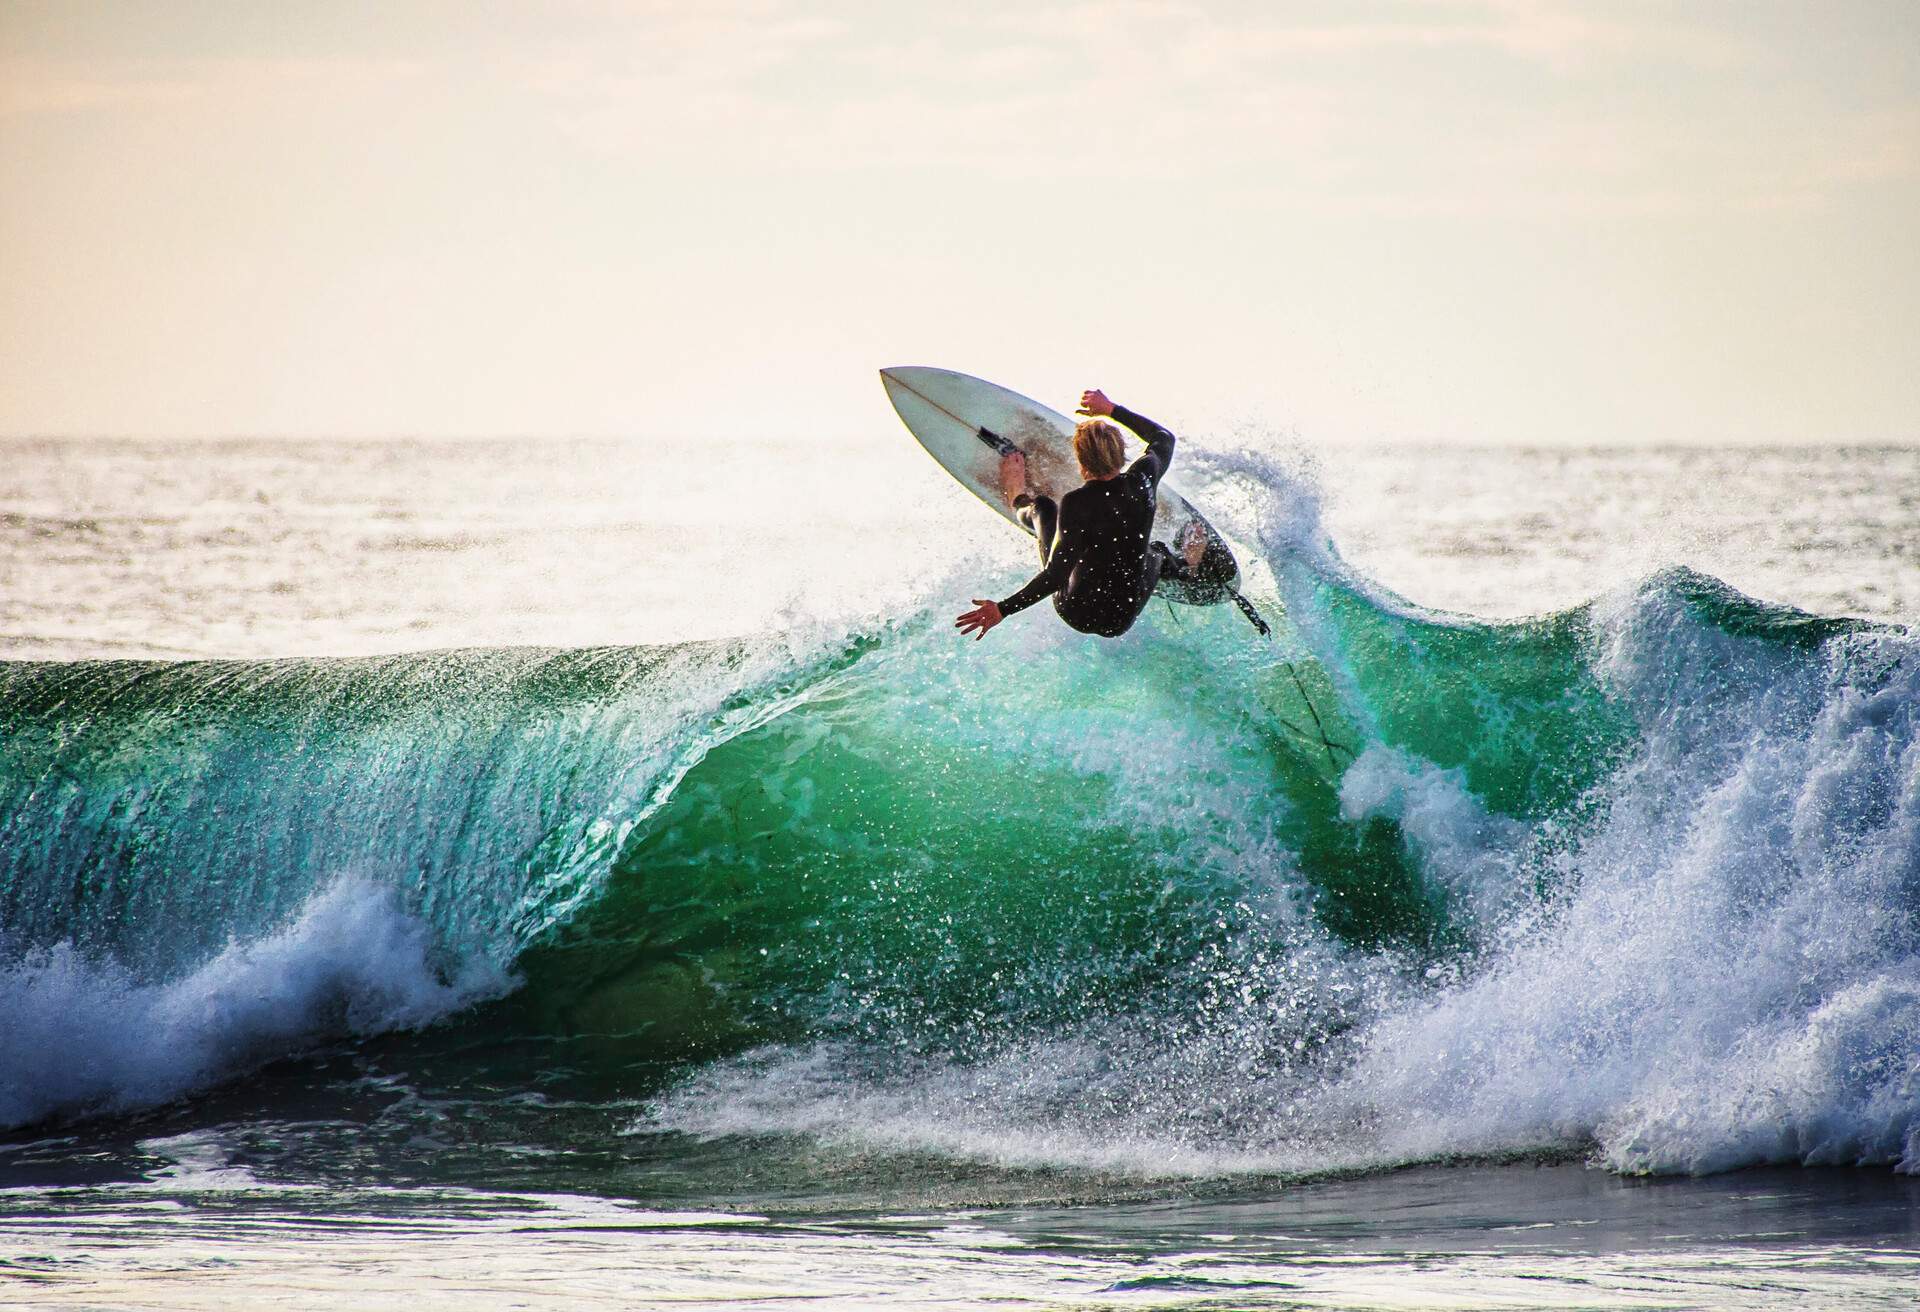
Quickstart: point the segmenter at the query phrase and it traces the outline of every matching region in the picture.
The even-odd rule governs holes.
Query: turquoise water
[[[140,1263],[103,1262],[84,1236],[124,1225],[141,1253],[234,1257],[241,1305],[322,1249],[327,1217],[378,1217],[334,1292],[370,1297],[350,1272],[409,1250],[412,1233],[535,1235],[491,1242],[494,1300],[572,1260],[550,1235],[631,1236],[606,1297],[695,1296],[725,1260],[749,1291],[854,1299],[893,1279],[959,1302],[1031,1287],[1054,1301],[1324,1303],[1504,1297],[1547,1272],[1556,1306],[1611,1271],[1624,1303],[1688,1274],[1687,1298],[1717,1301],[1768,1262],[1780,1278],[1754,1298],[1875,1297],[1909,1275],[1920,1104],[1920,658],[1898,617],[1836,618],[1749,596],[1704,571],[1669,564],[1576,604],[1494,621],[1420,607],[1342,556],[1298,468],[1244,454],[1194,462],[1277,633],[1265,644],[1231,610],[1158,607],[1122,642],[1082,639],[1042,617],[964,646],[948,632],[944,592],[692,641],[189,660],[18,660],[0,665],[0,1111],[8,1236],[45,1260],[18,1273],[49,1297],[161,1304],[186,1294]],[[84,567],[113,578],[112,553],[74,532],[47,534],[45,578]],[[1756,1223],[1749,1177],[1786,1199]],[[281,557],[250,537],[240,552],[256,572]],[[232,1207],[263,1241],[233,1250]],[[1667,457],[1618,455],[1625,478]],[[1483,1253],[1422,1267],[1415,1252]]]

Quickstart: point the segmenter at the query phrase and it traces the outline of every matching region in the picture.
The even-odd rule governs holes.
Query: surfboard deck
[[[879,371],[887,393],[902,421],[927,452],[960,483],[1001,516],[1031,534],[1000,495],[1000,453],[979,437],[983,427],[1018,447],[1026,457],[1028,486],[1057,499],[1083,483],[1071,444],[1076,421],[1011,389],[956,371],[924,366],[898,366]],[[1230,548],[1203,515],[1164,479],[1159,485],[1152,540],[1163,542],[1179,558],[1196,533],[1203,536],[1206,545],[1191,579],[1163,578],[1155,594],[1188,605],[1211,605],[1227,599],[1238,582],[1239,570]]]

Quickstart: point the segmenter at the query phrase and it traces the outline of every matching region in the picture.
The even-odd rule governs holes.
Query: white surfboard
[[[973,494],[1028,533],[1001,495],[999,480],[1000,452],[980,435],[983,428],[1018,447],[1026,457],[1028,486],[1057,499],[1083,483],[1071,444],[1076,421],[1009,389],[956,371],[921,366],[903,366],[880,370],[882,382],[900,418],[927,452]],[[1155,594],[1193,605],[1214,604],[1231,596],[1238,579],[1238,566],[1224,540],[1185,498],[1164,480],[1159,485],[1152,539],[1166,544],[1176,557],[1183,557],[1198,535],[1205,545],[1190,579],[1163,578]]]

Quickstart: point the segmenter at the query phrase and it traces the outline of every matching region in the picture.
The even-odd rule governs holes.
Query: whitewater
[[[141,451],[45,446],[4,526],[14,592],[0,693],[0,1119],[15,1186],[199,1176],[249,1188],[518,1190],[679,1208],[914,1213],[1103,1200],[1276,1197],[1323,1180],[1411,1178],[1513,1162],[1619,1180],[1806,1166],[1920,1177],[1920,640],[1911,629],[1912,529],[1780,555],[1769,567],[1849,589],[1827,614],[1757,597],[1642,540],[1619,551],[1631,564],[1579,599],[1534,589],[1496,619],[1468,607],[1530,575],[1434,549],[1461,601],[1417,600],[1410,554],[1463,534],[1431,487],[1397,515],[1380,486],[1342,511],[1337,471],[1261,449],[1182,450],[1182,484],[1241,548],[1250,595],[1277,623],[1266,643],[1229,610],[1156,605],[1122,641],[1082,638],[1038,613],[963,645],[946,624],[976,577],[1019,575],[1019,546],[968,520],[943,560],[937,533],[881,527],[925,572],[889,590],[866,558],[850,591],[700,627],[659,606],[621,632],[609,599],[687,531],[568,484],[460,529],[451,492],[383,539],[366,528],[399,502],[355,494],[271,443],[206,461],[224,479],[251,460],[279,510],[189,498],[125,519],[48,508],[83,466],[108,500],[152,474]],[[467,556],[469,578],[533,595],[581,565],[547,610],[483,594],[405,631],[366,598]],[[1696,453],[1584,453],[1585,470],[1523,451],[1483,459],[1583,487],[1595,465],[1680,495]],[[324,562],[277,592],[261,566],[338,550],[343,526],[400,563],[348,589]],[[1800,464],[1792,498],[1859,476],[1845,458],[1725,452],[1726,480]],[[142,544],[195,561],[192,594],[170,603],[113,568]],[[1593,545],[1526,502],[1502,540],[1508,557]],[[420,450],[385,459],[513,485],[520,456]],[[257,592],[265,640],[204,619],[222,575]],[[339,654],[288,654],[294,598],[352,636]],[[1881,453],[1889,523],[1910,523],[1920,472],[1908,455]],[[1459,479],[1458,463],[1398,453],[1388,475]],[[131,635],[128,604],[192,616]],[[89,627],[83,583],[126,594]],[[528,544],[571,534],[561,562]]]

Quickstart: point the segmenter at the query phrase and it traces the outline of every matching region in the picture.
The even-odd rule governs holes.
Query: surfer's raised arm
[[[1146,443],[1148,452],[1133,462],[1129,472],[1144,473],[1155,487],[1171,465],[1176,438],[1168,429],[1123,407],[1116,407],[1113,413],[1115,418],[1130,429]]]

